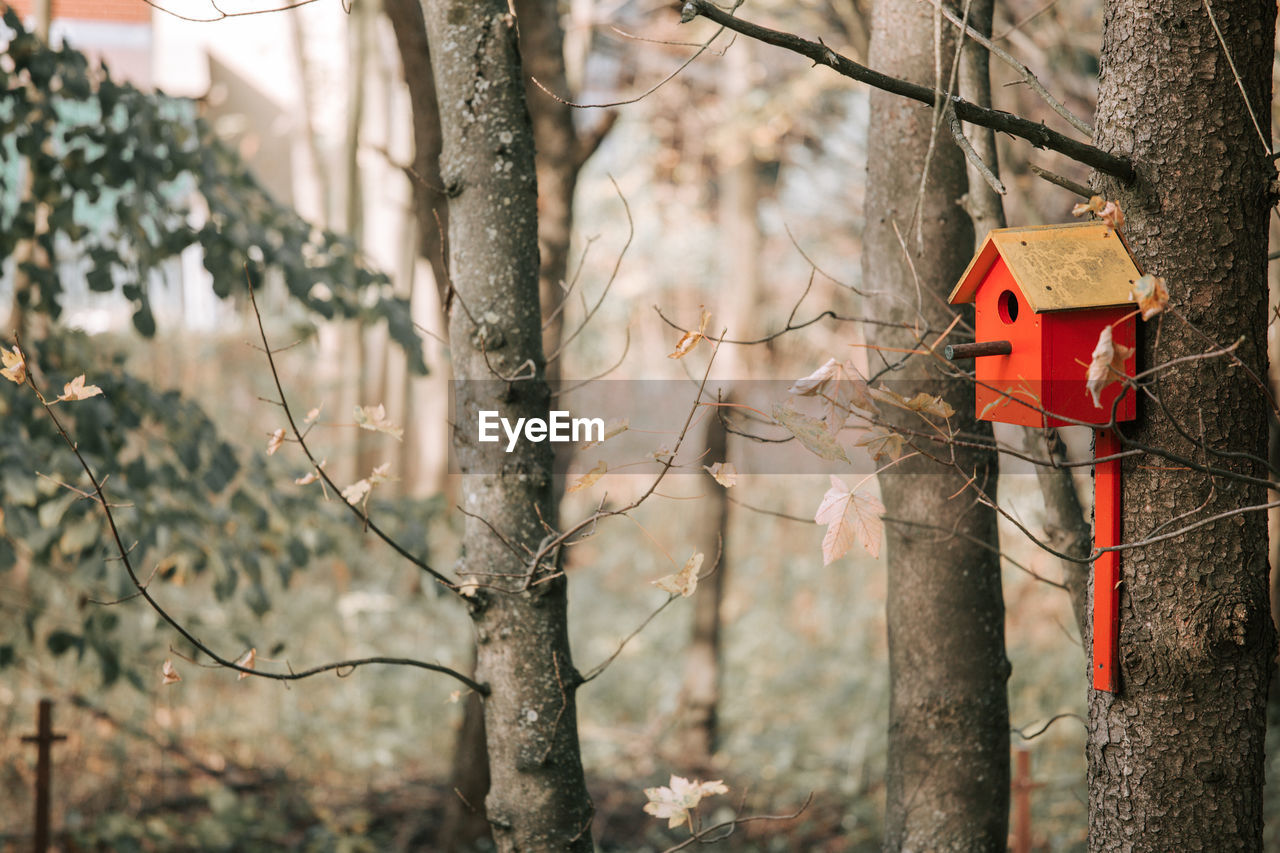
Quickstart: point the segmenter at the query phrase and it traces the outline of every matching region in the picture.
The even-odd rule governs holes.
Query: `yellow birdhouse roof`
[[[1003,259],[1033,311],[1040,312],[1113,306],[1131,302],[1130,285],[1142,275],[1120,235],[1102,222],[1087,222],[992,230],[948,298],[951,304],[973,303],[977,289],[999,257]]]

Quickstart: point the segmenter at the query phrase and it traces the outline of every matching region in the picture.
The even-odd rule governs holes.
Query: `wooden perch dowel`
[[[950,361],[973,359],[979,357],[997,355],[1011,355],[1012,348],[1009,340],[996,341],[949,345],[944,348],[944,355]]]

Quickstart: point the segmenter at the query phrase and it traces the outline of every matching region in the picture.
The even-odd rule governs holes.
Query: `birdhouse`
[[[975,358],[977,416],[981,419],[1035,427],[1055,427],[1078,421],[1095,426],[1094,581],[1091,670],[1095,689],[1114,693],[1118,688],[1120,551],[1108,550],[1121,544],[1121,441],[1111,423],[1135,418],[1135,397],[1119,381],[1106,384],[1096,402],[1087,388],[1088,368],[1102,331],[1110,326],[1114,345],[1130,348],[1122,372],[1133,377],[1136,318],[1130,290],[1141,274],[1118,232],[1101,222],[992,230],[949,297],[950,304],[975,303],[975,343],[946,347],[947,358]]]
[[[1110,383],[1100,395],[1100,407],[1086,389],[1087,370],[1102,329],[1111,324],[1114,344],[1134,348],[1136,323],[1129,288],[1141,275],[1120,234],[1101,222],[992,230],[948,298],[951,304],[975,304],[975,343],[948,347],[948,358],[975,358],[977,417],[985,420],[1036,427],[1063,426],[1073,421],[1101,425],[1111,421],[1113,405],[1123,389],[1122,383]],[[1127,393],[1116,408],[1115,419],[1123,422],[1135,418],[1134,393]],[[1135,374],[1132,354],[1123,365],[1127,376]]]

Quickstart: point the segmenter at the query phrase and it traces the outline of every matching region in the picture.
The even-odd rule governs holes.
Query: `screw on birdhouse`
[[[52,700],[43,699],[39,701],[37,734],[22,737],[23,742],[37,744],[37,771],[35,797],[35,821],[33,850],[37,853],[46,853],[50,839],[49,827],[51,768],[51,747],[54,742],[65,740],[67,735],[53,733],[52,723]]]
[[[987,356],[1000,355],[1009,355],[1012,351],[1012,344],[1006,340],[993,341],[948,345],[944,349],[944,354],[947,359],[952,361],[959,360],[964,360]]]

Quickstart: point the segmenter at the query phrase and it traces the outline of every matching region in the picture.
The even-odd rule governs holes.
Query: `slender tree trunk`
[[[699,585],[695,595],[692,633],[686,657],[679,725],[678,750],[679,763],[689,772],[699,774],[710,773],[718,739],[718,724],[721,689],[721,662],[722,640],[721,610],[726,582],[729,554],[727,548],[729,505],[725,488],[705,473],[700,479],[704,497],[699,501],[702,515],[701,534],[697,549],[705,555],[704,572],[712,571]],[[707,416],[705,433],[706,465],[727,461],[727,433],[720,418],[712,413]]]
[[[546,443],[521,442],[510,454],[495,444],[478,444],[475,427],[481,409],[499,410],[506,417],[547,417],[549,398],[542,347],[538,291],[537,196],[533,137],[526,105],[514,22],[503,0],[427,3],[424,10],[439,101],[451,107],[440,114],[443,140],[440,175],[450,197],[449,270],[457,296],[450,312],[450,336],[457,390],[454,444],[463,478],[463,505],[467,510],[461,573],[479,584],[472,611],[477,633],[477,676],[492,687],[484,704],[491,786],[485,805],[498,848],[505,851],[591,851],[591,804],[584,784],[577,734],[575,693],[581,678],[572,663],[567,635],[566,578],[541,565],[528,585],[522,548],[536,549],[544,534],[539,518],[551,518],[551,451]],[[515,376],[530,361],[537,372],[531,381],[495,382],[492,371]]]
[[[1139,177],[1130,187],[1100,178],[1095,188],[1120,202],[1128,219],[1125,235],[1145,271],[1166,277],[1177,307],[1196,328],[1171,315],[1141,326],[1139,368],[1212,348],[1202,334],[1224,344],[1241,341],[1236,354],[1258,376],[1266,376],[1267,221],[1276,177],[1242,96],[1242,87],[1270,145],[1271,74],[1277,6],[1268,0],[1107,0],[1104,13],[1096,144],[1131,157]],[[1121,568],[1120,690],[1091,693],[1088,748],[1091,851],[1261,850],[1265,712],[1276,638],[1268,609],[1266,515],[1255,512],[1204,525],[1180,537],[1123,552]],[[1266,458],[1266,409],[1260,388],[1229,359],[1198,360],[1164,372],[1155,388],[1168,410],[1142,400],[1139,420],[1121,432],[1144,445],[1171,448],[1201,461],[1209,448],[1229,450],[1232,456],[1207,455],[1214,466],[1261,477]],[[1137,540],[1153,529],[1264,502],[1265,489],[1221,477],[1208,478],[1153,457],[1138,456],[1122,465],[1124,540]],[[1211,7],[1225,43],[1225,53],[1206,11]],[[1170,419],[1196,438],[1188,442]],[[1240,72],[1238,85],[1226,55]]]
[[[961,472],[917,455],[880,474],[881,491],[887,511],[888,619],[891,684],[885,850],[998,851],[1006,846],[1009,779],[1008,712],[1005,687],[1010,667],[1004,653],[1003,609],[998,558],[978,543],[997,543],[995,513],[976,503],[964,487],[971,474],[988,493],[994,492],[996,463],[993,453],[955,448]],[[918,242],[911,220],[934,118],[930,111],[879,91],[871,93],[863,280],[875,283],[874,316],[911,325],[921,322],[937,333],[949,324],[945,297],[966,266],[973,248],[973,225],[957,203],[966,190],[965,163],[944,125],[939,131],[920,208],[925,238]],[[875,6],[870,49],[871,67],[921,83],[935,82],[934,22],[929,7],[914,0],[884,0]],[[922,389],[943,396],[957,412],[950,423],[960,432],[990,435],[990,425],[975,421],[972,383],[943,377],[924,360],[916,357],[883,378],[908,395]],[[873,345],[912,348],[917,340],[909,331],[875,326]],[[945,87],[955,49],[951,30],[943,28],[938,53]],[[918,430],[920,420],[903,419],[903,426]]]

